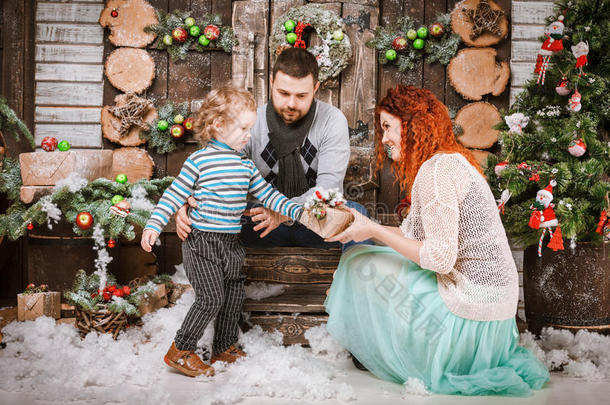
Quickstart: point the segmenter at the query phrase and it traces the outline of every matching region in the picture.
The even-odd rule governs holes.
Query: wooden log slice
[[[454,89],[466,99],[476,101],[481,100],[483,95],[490,93],[496,96],[502,94],[507,84],[510,77],[510,68],[508,62],[498,62],[496,59],[496,50],[492,48],[467,48],[459,51],[458,53],[450,62],[447,70],[450,82]]]
[[[155,76],[155,65],[153,59],[147,51],[142,49],[126,48],[117,48],[108,57],[105,64],[105,74],[112,85],[118,89],[126,93],[132,92],[139,93],[150,87]]]
[[[487,167],[487,161],[488,157],[491,153],[489,152],[476,149],[470,149],[470,150],[473,154],[475,158],[484,171]]]
[[[497,44],[507,37],[509,30],[508,20],[505,14],[500,17],[498,24],[501,32],[500,36],[488,32],[484,32],[474,40],[471,37],[473,29],[473,24],[463,10],[468,9],[474,10],[480,2],[480,0],[464,0],[457,4],[451,14],[451,27],[454,32],[460,35],[465,44],[476,47],[486,47]],[[498,4],[491,0],[489,0],[489,4],[493,10],[503,10]]]
[[[121,125],[121,121],[113,114],[109,111],[111,107],[109,106],[104,106],[101,112],[101,123],[103,136],[110,141],[125,146],[137,146],[145,143],[147,139],[143,139],[139,136],[145,131],[137,125],[133,125],[125,136],[121,137],[119,132]],[[153,107],[151,102],[151,108],[142,116],[142,120],[150,125],[158,118],[157,110]],[[127,95],[121,94],[114,98],[117,106],[122,105],[125,101]]]
[[[158,23],[154,7],[149,4],[146,0],[108,0],[107,4],[100,15],[99,22],[102,27],[111,29],[108,38],[111,43],[118,47],[123,47],[143,48],[152,43],[155,39],[156,35],[153,33],[148,33],[144,32],[144,28],[149,25],[154,25]],[[111,14],[114,9],[118,14],[115,18]]]
[[[148,153],[143,149],[132,147],[114,149],[113,158],[112,178],[121,173],[126,174],[129,182],[134,182],[141,179],[151,179],[153,172],[154,162]]]
[[[485,102],[477,102],[468,104],[459,110],[455,118],[455,122],[461,126],[463,130],[463,134],[458,138],[463,145],[469,148],[484,149],[491,147],[498,141],[499,131],[492,127],[501,121],[501,116],[497,108],[492,104]]]

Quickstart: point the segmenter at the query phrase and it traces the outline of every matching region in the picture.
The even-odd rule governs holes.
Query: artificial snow
[[[41,210],[47,214],[47,225],[50,230],[54,226],[52,225],[58,223],[61,219],[62,212],[51,200],[51,196],[47,195],[40,199],[41,206]]]
[[[430,395],[425,386],[424,382],[418,378],[408,377],[403,386],[403,398],[406,399],[409,395],[428,396]]]
[[[147,193],[145,189],[140,185],[135,185],[131,191],[131,197],[127,199],[133,209],[142,209],[151,212],[154,210],[155,206],[147,197]]]
[[[281,284],[268,284],[264,282],[253,282],[245,285],[245,297],[250,299],[257,300],[257,301],[266,298],[276,296],[283,294],[285,290],[285,286]]]
[[[64,187],[68,187],[68,188],[71,193],[75,193],[79,191],[87,185],[88,181],[84,178],[77,172],[72,172],[66,177],[56,182],[54,189],[54,193]]]
[[[172,282],[179,284],[190,284],[190,283],[187,277],[184,269],[184,265],[182,263],[174,266],[176,270],[176,272],[171,277]]]

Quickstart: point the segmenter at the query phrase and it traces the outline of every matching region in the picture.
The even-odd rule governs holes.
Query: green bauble
[[[189,28],[189,34],[193,37],[199,37],[201,34],[201,30],[199,26],[195,25],[194,25]]]
[[[65,151],[69,151],[70,147],[70,145],[68,141],[64,140],[60,142],[59,143],[57,147],[60,151],[65,152]]]
[[[406,35],[408,39],[410,39],[412,41],[416,39],[417,37],[417,31],[413,30],[415,29],[411,29],[409,30],[408,30]]]
[[[185,26],[188,28],[189,28],[195,25],[196,22],[194,18],[192,17],[187,17],[184,21]]]
[[[296,42],[297,38],[297,34],[295,33],[289,33],[286,35],[286,39],[289,44],[293,44]]]
[[[293,20],[288,20],[284,23],[284,27],[286,31],[287,32],[293,32],[296,26],[296,22]]]
[[[334,40],[338,41],[342,41],[344,37],[344,34],[342,30],[341,29],[337,29],[339,30],[334,31],[332,35]]]
[[[113,205],[114,205],[124,200],[124,197],[120,195],[116,195],[112,197],[111,201]]]
[[[413,42],[413,47],[416,49],[420,50],[424,48],[425,42],[423,39],[419,38]]]
[[[161,131],[165,131],[166,130],[169,128],[169,124],[168,121],[164,120],[159,120],[157,124],[157,129]]]
[[[121,173],[116,176],[115,181],[118,183],[124,184],[127,183],[128,179],[126,174],[122,173]]]
[[[173,43],[173,39],[171,35],[167,34],[165,35],[164,35],[162,40],[165,45],[167,46],[171,46]]]
[[[204,35],[200,35],[198,39],[198,43],[202,46],[208,46],[210,42],[210,40]]]
[[[425,39],[428,35],[428,30],[424,25],[417,30],[417,37],[423,39]]]
[[[385,54],[385,58],[389,61],[393,61],[395,60],[397,56],[397,52],[393,49],[388,49]]]

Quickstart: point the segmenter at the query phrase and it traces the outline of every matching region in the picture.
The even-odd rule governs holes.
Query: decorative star
[[[501,36],[502,32],[499,25],[501,19],[504,15],[504,11],[494,9],[489,5],[489,0],[480,0],[475,9],[462,8],[463,12],[473,24],[473,28],[470,37],[473,41],[485,32],[488,32],[496,36]]]
[[[110,108],[109,111],[117,118],[121,121],[121,126],[118,134],[122,137],[126,135],[131,127],[131,126],[135,125],[143,129],[147,130],[150,126],[141,119],[151,107],[151,101],[138,97],[132,93],[128,93],[124,103]]]

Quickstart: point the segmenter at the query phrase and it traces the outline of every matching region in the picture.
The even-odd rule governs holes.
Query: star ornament
[[[489,0],[481,0],[474,9],[470,8],[463,8],[462,11],[468,18],[473,25],[472,32],[469,37],[474,41],[485,32],[488,32],[496,36],[502,36],[500,25],[501,20],[504,15],[504,11],[494,9],[489,5]]]
[[[149,128],[148,124],[143,121],[143,117],[151,107],[151,101],[138,97],[131,93],[128,93],[124,103],[110,108],[110,112],[121,121],[121,126],[119,132],[120,136],[125,136],[133,125],[137,126],[145,130]]]

